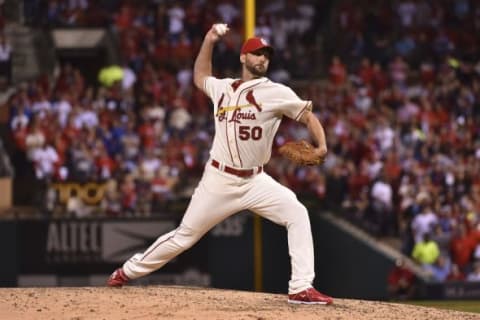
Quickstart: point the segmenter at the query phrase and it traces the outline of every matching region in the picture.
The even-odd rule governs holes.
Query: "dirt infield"
[[[211,320],[216,319],[274,320],[281,319],[358,319],[436,319],[440,320],[451,319],[480,319],[480,315],[447,310],[381,302],[343,299],[336,299],[334,305],[326,306],[291,305],[286,303],[286,295],[257,293],[237,291],[198,288],[153,286],[143,287],[131,286],[122,288],[91,287],[75,288],[0,288],[0,319],[33,319],[37,320],[48,319],[82,320],[87,319],[168,319],[172,320],[181,319]]]

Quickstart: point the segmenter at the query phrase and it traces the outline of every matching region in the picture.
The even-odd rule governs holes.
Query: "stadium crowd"
[[[338,195],[334,203],[340,204],[351,219],[377,235],[397,234],[403,241],[402,250],[425,268],[435,281],[464,278],[477,282],[480,257],[480,193],[479,78],[480,72],[478,40],[480,5],[472,1],[406,1],[378,2],[372,7],[359,9],[350,1],[345,1],[334,9],[331,34],[336,36],[331,48],[332,59],[328,70],[329,82],[324,105],[317,103],[322,111],[329,110],[330,114],[324,115],[329,128],[330,150],[338,160],[326,164],[327,194]],[[338,190],[349,190],[341,197]]]
[[[403,251],[429,271],[435,281],[466,279],[480,282],[480,137],[479,133],[480,73],[479,55],[480,3],[466,0],[452,1],[401,0],[397,1],[373,1],[371,6],[358,8],[353,1],[330,2],[298,1],[260,2],[257,33],[269,39],[276,49],[270,76],[274,81],[285,82],[305,78],[311,81],[291,82],[301,97],[313,100],[314,110],[326,128],[330,155],[323,166],[299,168],[274,155],[267,168],[268,172],[297,193],[315,198],[321,207],[335,210],[375,235],[401,237]],[[91,24],[110,26],[116,33],[123,58],[123,79],[105,87],[91,82],[74,66],[65,63],[52,83],[45,77],[21,85],[8,102],[11,112],[10,126],[17,152],[25,155],[25,162],[34,164],[36,177],[43,181],[106,181],[106,195],[100,205],[106,215],[147,215],[160,209],[169,201],[188,196],[199,177],[208,155],[213,130],[209,100],[192,86],[192,64],[203,35],[212,23],[220,20],[230,24],[232,31],[216,49],[214,66],[217,76],[234,76],[239,69],[238,53],[242,40],[241,10],[236,1],[151,1],[140,4],[130,1],[117,2],[109,11],[90,0],[64,2],[48,1],[48,20],[31,22],[51,26],[80,26]],[[308,79],[308,71],[323,62],[316,62],[314,34],[323,30],[325,57],[329,57],[323,81]],[[308,131],[291,121],[285,121],[276,137],[274,151],[286,141],[308,137]],[[330,22],[321,30],[316,23],[319,8],[330,8]]]

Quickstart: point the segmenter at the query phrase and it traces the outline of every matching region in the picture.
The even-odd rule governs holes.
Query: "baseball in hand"
[[[213,25],[214,29],[217,34],[217,35],[222,36],[226,33],[229,29],[227,25],[228,24],[218,23]]]

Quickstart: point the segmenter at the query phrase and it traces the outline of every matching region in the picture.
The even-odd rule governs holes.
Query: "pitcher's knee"
[[[174,242],[180,247],[184,250],[188,249],[191,247],[202,237],[203,233],[199,232],[199,231],[182,224],[177,228],[177,229],[173,238]]]
[[[308,211],[302,204],[301,209],[298,210],[298,220],[303,224],[310,225],[309,214],[308,215]]]
[[[289,218],[287,222],[287,226],[293,224],[305,224],[309,225],[309,218],[308,211],[304,205],[300,203],[296,203],[298,204],[292,204],[288,209],[291,213],[293,213],[288,216]]]

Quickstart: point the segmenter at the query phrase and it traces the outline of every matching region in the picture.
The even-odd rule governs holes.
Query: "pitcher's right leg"
[[[134,254],[130,259],[126,261],[121,269],[117,269],[107,283],[112,286],[118,286],[125,283],[130,279],[135,279],[148,274],[160,268],[172,259],[195,244],[204,234],[214,226],[232,214],[238,211],[239,206],[238,197],[235,192],[237,188],[230,188],[228,178],[224,175],[220,175],[208,167],[193,195],[186,212],[178,228],[170,232],[159,237],[145,252]],[[122,281],[123,277],[127,277],[125,281]]]
[[[298,293],[311,287],[314,279],[314,253],[310,222],[307,210],[304,205],[299,202],[295,194],[289,189],[277,182],[266,173],[263,173],[252,179],[251,189],[245,199],[248,203],[248,208],[263,217],[275,223],[286,227],[287,233],[289,253],[291,260],[291,278],[289,282],[289,294]]]
[[[130,279],[135,279],[150,273],[160,268],[173,258],[189,248],[199,240],[207,230],[199,228],[195,230],[187,226],[181,224],[178,228],[160,237],[143,253],[137,253],[124,263],[123,270],[126,276]]]

